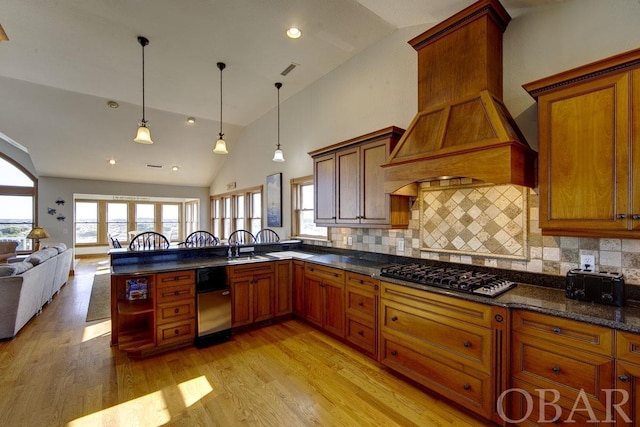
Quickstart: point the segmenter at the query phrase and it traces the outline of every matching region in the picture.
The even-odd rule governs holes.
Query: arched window
[[[25,238],[35,224],[36,212],[37,180],[29,172],[16,162],[0,153],[0,241],[15,240],[19,242],[18,251],[27,251],[32,249],[33,240]]]

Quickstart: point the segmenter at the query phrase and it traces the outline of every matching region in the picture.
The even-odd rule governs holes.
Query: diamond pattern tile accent
[[[481,255],[517,259],[527,259],[528,192],[526,188],[510,185],[500,186],[475,186],[466,188],[422,187],[420,197],[420,228],[421,250],[471,255]]]

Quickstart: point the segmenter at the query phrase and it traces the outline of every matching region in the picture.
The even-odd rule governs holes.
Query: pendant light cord
[[[280,97],[279,92],[280,94],[280,88],[282,87],[282,83],[276,83],[275,86],[277,89],[277,141],[277,149],[280,150]]]
[[[223,139],[224,134],[222,132],[222,92],[223,88],[222,81],[222,74],[223,69],[227,66],[223,63],[218,61],[217,65],[220,70],[220,126],[219,139]]]
[[[145,116],[145,53],[144,55],[145,47],[144,42],[142,42],[142,90],[143,111],[142,124],[146,123]]]

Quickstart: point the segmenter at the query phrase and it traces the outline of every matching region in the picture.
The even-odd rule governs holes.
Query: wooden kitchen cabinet
[[[296,315],[304,318],[306,310],[305,309],[304,276],[305,272],[305,265],[303,261],[297,260],[292,261],[293,278],[292,283],[293,313]]]
[[[134,357],[139,357],[145,352],[155,350],[156,342],[155,326],[156,324],[154,300],[155,302],[155,274],[141,275],[111,276],[111,316],[112,324],[111,345],[119,348]],[[131,300],[127,299],[127,288],[133,283],[145,283],[147,287],[146,298]]]
[[[614,363],[613,352],[614,334],[612,330],[607,328],[552,316],[515,309],[512,313],[512,332],[511,361],[512,387],[519,388],[529,393],[537,407],[532,411],[522,393],[512,393],[513,400],[511,419],[520,420],[529,415],[525,425],[537,425],[542,421],[538,412],[539,390],[554,390],[544,395],[545,421],[549,423],[567,423],[575,404],[580,408],[591,407],[594,419],[585,411],[574,411],[573,420],[585,426],[588,420],[601,422],[607,419],[607,410],[611,409],[607,391],[614,388]],[[561,414],[557,414],[550,403],[556,403],[561,410]]]
[[[509,336],[509,311],[505,308],[486,305],[380,281],[380,330],[379,357],[383,364],[479,414],[498,423],[504,423],[496,411],[497,396],[508,386],[504,373],[508,364],[507,356]]]
[[[365,275],[350,272],[346,272],[345,285],[346,335],[347,340],[371,356],[377,359],[378,312],[379,280]]]
[[[236,327],[248,325],[261,321],[270,319],[275,316],[275,267],[273,261],[264,263],[254,263],[229,267],[229,276],[232,298],[232,327]]]
[[[343,270],[318,265],[311,263],[305,263],[304,289],[305,299],[305,318],[309,321],[317,325],[333,335],[344,338],[345,332],[344,283],[345,274]]]
[[[640,335],[628,332],[616,331],[616,389],[626,392],[626,397],[618,392],[616,402],[621,403],[620,410],[616,412],[616,421],[617,425],[635,426],[640,417]]]
[[[384,184],[384,175],[381,167],[405,130],[393,126],[372,133],[311,152],[314,162],[315,218],[316,225],[329,226],[407,228],[409,218],[409,197],[385,194],[383,190]]]
[[[158,347],[171,345],[173,347],[192,344],[195,337],[196,321],[195,298],[195,271],[190,270],[156,274],[156,335],[156,343]]]
[[[281,316],[291,314],[293,309],[292,304],[292,260],[287,260],[285,261],[279,261],[275,262],[276,285],[275,298],[275,316]]]
[[[544,234],[604,237],[640,237],[640,154],[638,148],[640,143],[640,49],[638,49],[542,79],[522,86],[538,101],[539,143],[540,226]]]

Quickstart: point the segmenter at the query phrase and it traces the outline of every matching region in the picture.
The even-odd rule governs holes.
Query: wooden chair
[[[110,234],[109,233],[109,238],[111,241],[113,248],[120,248],[122,247],[121,244],[117,238],[115,238]]]
[[[232,232],[228,239],[228,243],[231,245],[236,244],[234,245],[238,245],[251,244],[256,243],[256,239],[254,235],[250,232],[246,230],[237,230]]]
[[[167,249],[170,244],[167,238],[163,235],[159,233],[155,232],[142,232],[134,237],[131,241],[129,245],[129,249],[134,250]]]
[[[276,232],[272,230],[267,228],[268,229],[263,229],[258,232],[255,236],[256,242],[259,243],[276,243],[280,241],[279,236]]]
[[[184,243],[185,247],[197,247],[216,246],[220,244],[220,239],[209,232],[202,230],[198,230],[200,231],[195,231],[188,235]]]

